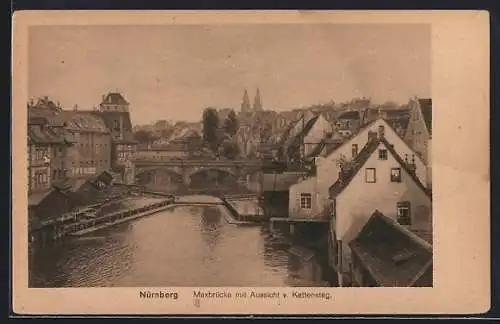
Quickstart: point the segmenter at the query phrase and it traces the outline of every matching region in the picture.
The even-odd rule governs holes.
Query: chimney
[[[377,133],[372,131],[369,131],[368,134],[368,141],[370,142],[375,139],[377,138]]]
[[[379,139],[383,139],[385,136],[385,127],[383,125],[379,125],[381,126],[378,126],[378,137]]]

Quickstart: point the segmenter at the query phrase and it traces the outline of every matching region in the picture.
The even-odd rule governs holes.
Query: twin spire
[[[257,87],[255,98],[254,96],[254,102],[252,111],[250,108],[250,104],[247,90],[245,88],[241,106],[241,111],[243,112],[258,111],[263,111],[262,104],[259,87],[258,89]]]

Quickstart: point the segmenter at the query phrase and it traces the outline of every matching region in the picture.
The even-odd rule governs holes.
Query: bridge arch
[[[219,188],[224,187],[237,187],[238,183],[238,177],[237,173],[232,170],[224,168],[216,167],[203,167],[199,168],[193,169],[186,173],[186,183],[189,188],[210,188],[217,187]]]
[[[135,178],[136,182],[142,185],[151,186],[151,187],[172,186],[178,187],[179,186],[184,186],[184,178],[182,174],[173,170],[169,168],[161,167],[151,167],[142,169],[136,172]]]
[[[219,172],[227,174],[232,176],[238,179],[238,175],[236,171],[231,168],[214,166],[203,166],[199,167],[193,168],[187,172],[186,176],[190,179],[193,175],[205,172]]]

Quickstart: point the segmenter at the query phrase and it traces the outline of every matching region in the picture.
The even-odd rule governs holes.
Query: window
[[[37,149],[36,152],[36,159],[39,160],[43,159],[46,154],[45,150],[41,149]]]
[[[116,130],[120,130],[120,125],[118,120],[114,120],[114,129]]]
[[[309,193],[301,193],[300,200],[300,207],[303,209],[311,209],[312,207],[312,195]]]
[[[391,168],[391,182],[401,182],[401,168]]]
[[[411,225],[410,204],[410,202],[406,201],[402,201],[404,202],[398,202],[397,205],[397,220],[399,224],[404,225]]]
[[[352,158],[355,158],[358,154],[358,144],[352,144]]]
[[[53,170],[53,177],[51,178],[56,179],[57,177],[57,170]]]
[[[376,169],[374,168],[366,168],[365,171],[365,181],[368,183],[375,183],[376,181]]]
[[[385,149],[380,149],[379,152],[379,160],[387,160],[387,150]]]

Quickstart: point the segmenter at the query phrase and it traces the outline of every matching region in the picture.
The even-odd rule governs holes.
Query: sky
[[[201,120],[203,108],[210,107],[239,109],[243,93],[246,88],[251,101],[259,87],[264,108],[279,111],[330,101],[343,102],[355,97],[369,97],[375,102],[382,103],[389,100],[404,104],[413,96],[430,97],[431,81],[431,33],[429,25],[396,24],[363,25],[359,24],[281,24],[271,25],[232,25],[103,26],[39,26],[29,28],[29,72],[28,92],[30,97],[48,96],[70,110],[75,104],[85,110],[99,104],[103,95],[109,91],[120,91],[130,103],[131,118],[134,124],[146,124],[161,119],[195,121]]]

